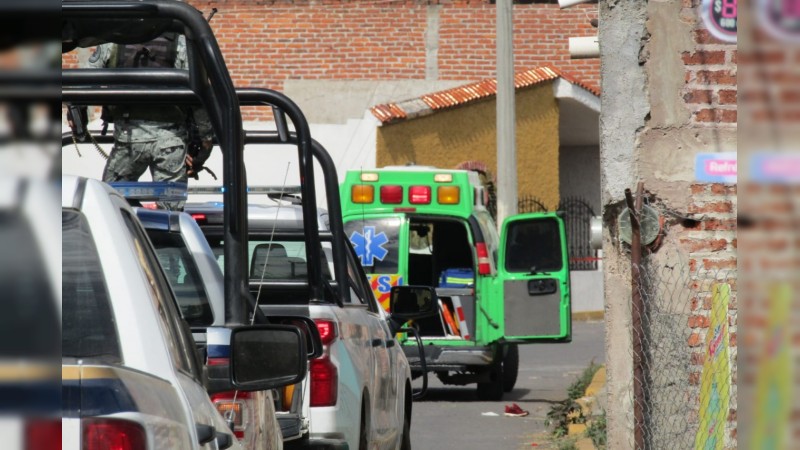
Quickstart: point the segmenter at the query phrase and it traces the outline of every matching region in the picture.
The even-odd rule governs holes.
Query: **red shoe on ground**
[[[505,405],[505,416],[516,417],[523,417],[529,415],[528,411],[524,410],[515,403],[514,402],[511,406]]]

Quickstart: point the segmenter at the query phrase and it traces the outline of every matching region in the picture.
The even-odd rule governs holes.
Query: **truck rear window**
[[[190,326],[202,327],[212,325],[214,320],[212,309],[198,269],[182,237],[177,233],[159,230],[146,230],[156,250],[158,259],[163,268],[177,299],[183,317]]]
[[[512,222],[507,229],[505,267],[506,271],[514,273],[549,272],[556,272],[561,270],[563,266],[562,249],[559,224],[555,219],[544,219],[544,220]]]
[[[84,216],[77,211],[62,210],[62,358],[91,359],[106,363],[120,363],[122,358],[108,291],[96,248],[88,225]]]
[[[396,217],[374,219],[355,219],[344,224],[345,233],[350,240],[366,274],[395,274],[399,272],[399,239],[401,219]]]

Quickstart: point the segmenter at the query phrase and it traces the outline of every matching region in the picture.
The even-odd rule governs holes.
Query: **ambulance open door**
[[[498,280],[503,300],[500,326],[505,340],[513,342],[571,342],[571,309],[569,268],[566,236],[564,222],[558,213],[531,213],[512,216],[505,220],[502,230],[498,261]]]

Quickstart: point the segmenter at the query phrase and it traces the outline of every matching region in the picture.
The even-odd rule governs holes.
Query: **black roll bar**
[[[332,248],[334,263],[334,273],[337,281],[336,286],[338,293],[336,301],[341,306],[349,292],[346,281],[341,280],[348,280],[347,269],[346,250],[344,246],[347,242],[342,219],[338,177],[335,165],[330,155],[322,145],[312,138],[311,145],[313,156],[321,166],[323,172],[330,223],[330,234],[335,242]],[[296,144],[298,140],[296,133],[290,133],[285,138],[280,132],[272,131],[245,131],[245,145],[272,144]],[[93,132],[96,141],[101,144],[113,143],[113,137],[109,135],[103,136]],[[71,132],[62,134],[62,148],[73,144]],[[321,242],[321,236],[328,233],[320,233],[317,229],[316,234]],[[312,217],[316,217],[316,205],[313,213]],[[310,221],[304,220],[304,232],[306,236],[305,223]],[[311,246],[307,245],[307,258],[309,258],[308,251]],[[306,211],[303,211],[304,217],[308,217]],[[312,261],[319,258],[313,259],[306,259]],[[251,104],[245,102],[241,104]]]
[[[183,24],[189,52],[189,87],[193,96],[198,95],[207,110],[225,157],[223,173],[224,194],[225,286],[225,322],[231,325],[248,323],[246,299],[249,294],[245,275],[246,260],[244,249],[247,237],[246,200],[246,184],[243,160],[243,138],[241,112],[234,87],[218,44],[209,25],[197,9],[185,3],[173,0],[108,0],[104,1],[62,1],[62,32],[78,29],[81,21],[91,20],[97,24],[97,30],[103,21],[119,21],[124,19],[135,25],[141,24],[143,19],[171,19]],[[69,80],[69,71],[63,71],[68,74],[67,79],[62,79],[62,102],[76,101],[82,96],[77,92],[68,92],[77,80]],[[97,38],[97,36],[71,36],[69,44],[77,46],[81,38]],[[135,85],[151,77],[158,78],[152,73],[135,76]],[[98,89],[89,87],[83,98],[88,101]],[[147,92],[127,91],[142,100],[147,97]],[[125,97],[123,89],[118,96]],[[92,104],[103,104],[107,102],[101,101]],[[62,48],[64,44],[62,33]]]

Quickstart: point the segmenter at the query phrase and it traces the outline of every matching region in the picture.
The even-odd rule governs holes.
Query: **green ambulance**
[[[535,213],[512,216],[504,221],[499,236],[496,224],[486,207],[489,198],[476,172],[415,166],[348,171],[341,187],[342,208],[345,230],[369,278],[374,292],[384,308],[388,310],[391,287],[397,285],[435,286],[439,301],[439,315],[408,324],[420,333],[424,346],[426,365],[444,384],[463,385],[477,383],[477,396],[483,400],[500,400],[504,393],[512,390],[517,378],[519,362],[518,344],[539,343],[566,343],[571,341],[571,311],[569,270],[564,222],[558,213]],[[404,351],[418,375],[421,371],[418,345],[411,339],[404,343]]]

